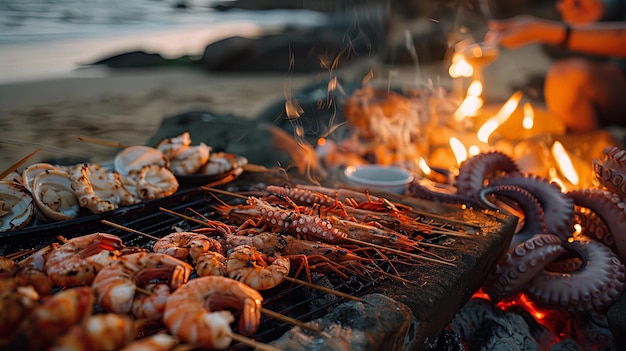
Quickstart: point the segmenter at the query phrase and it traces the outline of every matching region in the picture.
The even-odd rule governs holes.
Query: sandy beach
[[[163,118],[192,110],[205,110],[251,118],[268,106],[284,97],[286,91],[296,90],[314,81],[317,74],[289,75],[264,75],[210,74],[189,69],[148,70],[101,73],[87,76],[83,73],[73,73],[63,78],[26,81],[0,85],[0,113],[1,117],[0,140],[0,169],[6,168],[41,145],[45,148],[30,160],[28,164],[50,159],[87,160],[99,162],[112,158],[117,150],[79,141],[80,135],[114,141],[124,144],[144,144],[158,128]]]

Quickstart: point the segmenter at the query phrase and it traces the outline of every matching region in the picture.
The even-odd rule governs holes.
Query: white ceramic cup
[[[367,165],[349,166],[343,171],[348,184],[360,189],[372,192],[383,192],[400,194],[404,194],[408,185],[413,179],[412,173],[402,168],[391,166],[385,166],[373,164],[365,164]]]

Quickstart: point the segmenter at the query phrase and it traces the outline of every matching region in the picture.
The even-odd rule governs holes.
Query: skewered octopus
[[[524,291],[538,306],[569,312],[600,310],[608,308],[620,295],[626,284],[626,234],[626,165],[626,151],[615,147],[606,147],[600,160],[594,160],[594,175],[603,188],[576,190],[563,193],[560,187],[546,179],[521,171],[515,161],[507,155],[498,151],[485,152],[473,157],[462,163],[454,183],[442,192],[416,179],[409,187],[409,193],[414,196],[441,202],[467,205],[506,211],[521,218],[520,225],[512,239],[509,248],[487,276],[483,289],[495,303]]]

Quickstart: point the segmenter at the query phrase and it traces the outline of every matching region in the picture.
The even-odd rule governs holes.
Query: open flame
[[[574,167],[571,159],[563,146],[559,141],[555,141],[552,146],[551,151],[554,158],[560,171],[563,175],[569,182],[575,186],[578,185],[579,181],[578,173]]]
[[[523,107],[524,116],[522,121],[522,125],[524,129],[529,130],[533,128],[534,124],[534,114],[535,116],[534,110],[532,106],[529,102],[526,102]]]
[[[452,63],[450,66],[448,71],[450,76],[453,78],[466,77],[471,77],[474,73],[474,69],[472,65],[466,60],[464,55],[459,53],[455,53],[452,58]]]
[[[492,133],[502,124],[507,121],[510,116],[517,108],[524,94],[520,91],[516,91],[504,104],[501,108],[496,115],[487,120],[479,129],[477,133],[478,139],[483,142],[487,143]]]
[[[476,116],[480,110],[483,104],[483,99],[482,101],[481,95],[483,91],[483,85],[479,80],[475,80],[469,85],[465,99],[463,101],[455,112],[454,115],[456,122],[461,121],[467,117]]]
[[[465,146],[462,141],[455,137],[450,137],[449,142],[450,145],[457,162],[457,165],[459,165],[468,158],[468,154]]]

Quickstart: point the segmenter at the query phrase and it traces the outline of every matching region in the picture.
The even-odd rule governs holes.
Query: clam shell
[[[39,173],[33,180],[32,187],[32,191],[37,208],[45,218],[42,219],[52,221],[69,220],[77,217],[80,209],[77,198],[73,191],[68,173],[59,169],[54,169]]]
[[[179,186],[178,181],[172,172],[167,168],[154,165],[147,165],[138,172],[136,178],[136,191],[139,198],[144,201],[153,200],[171,195],[177,191]]]
[[[11,181],[0,181],[0,232],[4,231],[21,229],[28,225],[34,214],[34,204],[32,195],[25,187],[17,182]]]
[[[54,170],[59,168],[49,163],[35,163],[25,168],[22,173],[22,177],[21,182],[28,190],[32,191],[32,184],[35,177],[41,173],[45,171]]]
[[[154,165],[166,167],[170,164],[166,156],[160,151],[155,148],[139,145],[135,146],[131,146],[124,149],[117,154],[114,160],[114,168],[121,176],[129,176],[132,172],[137,172],[147,165]]]

